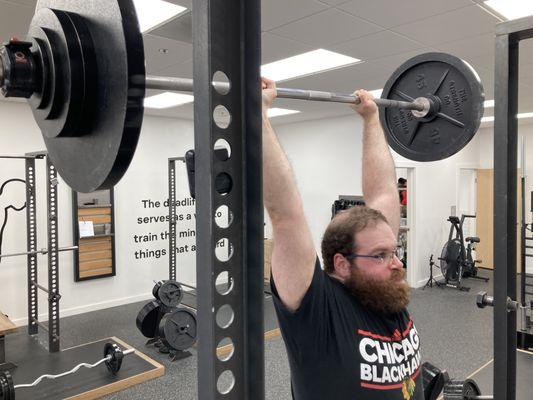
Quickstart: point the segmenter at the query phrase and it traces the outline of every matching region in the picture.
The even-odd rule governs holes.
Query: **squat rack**
[[[198,329],[200,346],[198,352],[198,398],[203,400],[214,399],[264,399],[265,393],[264,363],[263,276],[263,232],[261,118],[260,58],[261,53],[260,0],[196,0],[193,9],[193,35],[195,98],[194,116],[195,128],[195,177],[197,216],[197,267],[198,307]],[[233,310],[235,318],[231,326],[225,330],[216,323],[214,311],[227,304]],[[221,228],[215,223],[214,212],[224,204],[233,215],[233,223],[228,228]],[[219,261],[215,255],[215,244],[225,237],[233,248],[233,256],[227,261]],[[228,94],[219,93],[212,84],[214,73],[222,71],[229,79],[232,88]],[[233,356],[227,361],[219,359],[216,354],[217,344],[225,338],[230,338],[234,348]],[[214,155],[213,148],[219,138],[229,142],[231,157],[223,162]],[[218,126],[212,115],[216,106],[224,106],[231,116],[231,124],[227,127]],[[224,295],[216,290],[216,277],[225,271],[233,282],[232,290]],[[226,195],[217,192],[215,184],[216,176],[226,174],[232,181],[232,190]],[[229,378],[230,385],[224,385],[225,378]]]
[[[494,277],[494,374],[493,391],[495,400],[512,400],[516,399],[517,327],[517,312],[508,309],[508,299],[517,300],[516,279],[516,231],[517,213],[516,209],[517,199],[517,149],[518,127],[516,115],[518,111],[519,41],[533,38],[533,16],[501,23],[496,26],[495,49],[495,90],[494,97],[498,100],[495,105],[494,142],[494,232],[505,232],[501,235],[494,235],[494,262],[495,266]]]
[[[59,290],[59,259],[58,255],[59,251],[73,250],[77,247],[60,249],[58,241],[58,205],[57,186],[58,182],[56,169],[45,151],[27,153],[23,156],[0,156],[3,159],[25,159],[26,203],[26,220],[27,252],[7,255],[3,257],[22,255],[27,255],[28,335],[37,335],[40,327],[47,331],[49,336],[48,345],[49,352],[59,352],[60,345],[59,301],[61,297]],[[47,193],[47,226],[48,248],[42,250],[37,248],[36,183],[36,160],[46,159]],[[38,283],[38,254],[48,254],[48,288],[44,287]],[[48,294],[48,324],[43,324],[38,318],[38,288]]]

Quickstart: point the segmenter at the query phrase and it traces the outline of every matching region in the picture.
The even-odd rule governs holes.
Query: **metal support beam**
[[[517,322],[516,312],[509,312],[507,306],[507,298],[516,299],[516,228],[517,214],[516,210],[517,198],[517,122],[518,84],[518,42],[512,35],[502,34],[496,36],[495,77],[495,97],[497,101],[495,107],[494,142],[494,231],[501,233],[494,236],[494,300],[494,383],[493,387],[495,400],[514,400],[516,396],[516,372]]]
[[[38,260],[36,252],[37,250],[37,229],[36,206],[36,180],[35,157],[29,156],[25,159],[26,179],[26,207],[27,239],[27,248],[28,252],[27,261],[27,280],[28,302],[28,335],[34,335],[38,333],[38,326],[36,322],[38,318],[38,296],[37,287],[31,283],[38,282],[38,273],[37,275]]]
[[[260,0],[196,0],[193,9],[195,120],[195,167],[197,208],[197,263],[199,348],[198,355],[198,398],[202,400],[221,399],[264,400],[263,243],[261,112],[260,61]],[[233,215],[233,222],[227,229],[217,226],[214,218],[215,210],[225,204]],[[215,317],[221,306],[227,304],[235,312],[232,324],[224,329],[218,326]],[[225,162],[214,156],[214,145],[219,138],[227,140],[231,148],[231,157]],[[227,361],[219,360],[215,349],[223,338],[230,338],[235,349]],[[219,70],[230,80],[231,90],[228,94],[218,93],[211,83]],[[232,189],[224,196],[215,189],[215,176],[226,173],[232,181]],[[231,114],[228,128],[218,126],[212,117],[216,106],[224,107]],[[216,290],[216,279],[225,272],[233,282],[232,290],[225,295]],[[229,248],[231,257],[216,250],[216,244],[222,240]]]
[[[169,158],[168,163],[168,175],[169,199],[168,197],[169,205],[169,280],[176,280],[177,275],[176,270],[177,266],[176,241],[177,230],[176,209],[176,162],[177,158]],[[183,160],[183,157],[178,159]]]
[[[49,297],[48,301],[49,305],[49,352],[60,352],[60,347],[59,310],[59,301],[60,297],[59,290],[59,271],[58,240],[59,236],[58,231],[58,210],[57,171],[49,157],[46,158],[47,178],[48,222],[48,283]]]

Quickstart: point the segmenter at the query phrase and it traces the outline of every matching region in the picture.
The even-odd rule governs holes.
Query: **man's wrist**
[[[379,116],[378,112],[376,112],[371,114],[363,116],[364,124],[367,125],[371,125],[380,124],[379,120]]]
[[[264,126],[270,126],[270,120],[268,114],[268,110],[263,110],[262,113],[262,122]]]

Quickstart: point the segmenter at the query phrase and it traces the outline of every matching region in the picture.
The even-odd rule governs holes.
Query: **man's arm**
[[[355,92],[361,99],[360,104],[352,106],[363,118],[363,195],[367,206],[381,211],[387,219],[395,235],[397,235],[399,228],[400,209],[396,181],[396,174],[394,162],[385,136],[379,120],[379,112],[371,94],[363,90]]]
[[[304,214],[302,201],[295,180],[291,166],[280,144],[267,116],[268,109],[276,96],[275,82],[263,78],[263,170],[264,204],[272,223],[273,235],[272,274],[279,297],[285,306],[291,311],[297,310],[312,281],[316,257],[316,253],[309,227]]]

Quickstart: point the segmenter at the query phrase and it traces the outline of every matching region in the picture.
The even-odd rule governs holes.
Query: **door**
[[[477,206],[476,201],[476,180],[477,170],[469,168],[461,168],[459,171],[458,204],[457,216],[461,218],[461,215],[476,215]],[[464,238],[471,236],[476,236],[476,223],[475,218],[465,218],[463,225],[463,232]]]
[[[478,266],[491,269],[494,269],[493,260],[493,226],[494,210],[493,206],[494,202],[493,194],[494,186],[494,173],[493,169],[477,169],[477,208],[476,229],[477,235],[480,239],[480,243],[477,244],[476,249],[477,259],[483,260]],[[521,236],[520,227],[521,203],[521,196],[520,175],[517,174],[517,250],[517,272],[520,272],[520,267],[521,253],[520,248]]]

